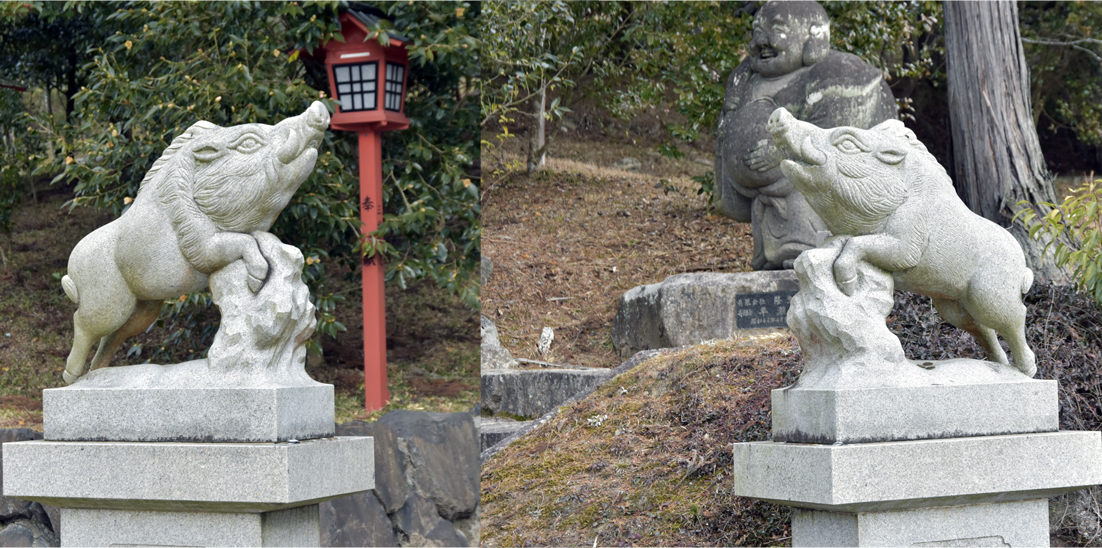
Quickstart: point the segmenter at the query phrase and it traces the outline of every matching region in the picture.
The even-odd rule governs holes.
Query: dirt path
[[[521,165],[520,138],[509,139],[502,147],[482,151],[488,189],[483,199],[483,256],[494,262],[493,278],[482,288],[482,313],[496,322],[502,343],[515,357],[593,367],[612,367],[620,363],[611,344],[610,328],[620,296],[634,286],[659,282],[672,274],[695,271],[731,272],[748,271],[751,248],[750,226],[717,215],[697,193],[691,178],[710,170],[711,153],[704,148],[687,150],[686,158],[671,160],[654,153],[657,141],[625,128],[616,135],[574,132],[558,138],[551,147],[546,168],[531,177],[514,170]],[[553,327],[556,336],[549,355],[537,356],[536,345],[543,327]],[[614,166],[628,156],[642,164],[638,171],[625,171]]]

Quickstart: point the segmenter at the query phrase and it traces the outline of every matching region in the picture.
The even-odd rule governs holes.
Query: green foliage
[[[554,1],[487,2],[482,20],[485,31],[481,53],[482,77],[479,81],[482,119],[481,128],[493,123],[501,127],[507,137],[519,114],[534,120],[539,108],[524,108],[543,93],[548,93],[548,103],[543,114],[549,120],[560,119],[569,110],[566,106],[579,79],[594,71],[601,76],[617,72],[619,59],[613,50],[618,46],[618,37],[632,20],[633,5],[625,2],[566,2]],[[483,145],[493,147],[492,142],[483,140]]]
[[[1016,215],[1015,220],[1020,218],[1033,240],[1047,242],[1043,254],[1048,258],[1050,249],[1058,267],[1074,268],[1073,275],[1080,289],[1092,295],[1102,305],[1102,180],[1096,180],[1072,191],[1059,206],[1046,202],[1038,205],[1049,212],[1040,218],[1028,202],[1019,202],[1019,207],[1026,207]]]
[[[1028,2],[1019,4],[1019,15],[1023,46],[1030,67],[1031,103],[1034,110],[1034,121],[1039,129],[1069,128],[1084,145],[1102,145],[1102,108],[1097,99],[1102,93],[1102,43],[1094,29],[1102,30],[1102,4],[1094,2],[1067,2],[1039,3]]]

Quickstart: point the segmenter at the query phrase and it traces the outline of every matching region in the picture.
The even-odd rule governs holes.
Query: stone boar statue
[[[105,367],[122,341],[146,329],[157,318],[165,300],[208,287],[208,275],[242,258],[247,270],[249,290],[260,291],[270,270],[253,234],[266,232],[314,167],[318,148],[330,121],[329,112],[321,102],[314,102],[305,112],[274,125],[248,124],[224,128],[204,121],[193,124],[168,147],[147,173],[132,204],[119,218],[84,237],[72,250],[62,285],[67,296],[79,306],[74,315],[74,340],[62,378],[70,385],[87,372],[86,358],[96,340],[100,343],[90,369]]]
[[[1031,378],[1036,373],[1035,356],[1025,340],[1024,326],[1026,309],[1021,299],[1034,282],[1020,246],[1008,231],[970,211],[958,197],[945,170],[908,129],[899,120],[889,120],[867,130],[850,127],[824,129],[796,119],[782,107],[770,116],[768,128],[787,159],[780,165],[786,176],[802,193],[835,237],[826,244],[843,247],[832,268],[841,291],[852,296],[860,260],[891,272],[897,288],[932,297],[934,307],[946,321],[974,335],[991,360],[1010,365],[995,335],[1003,335],[1015,357],[1015,367]]]

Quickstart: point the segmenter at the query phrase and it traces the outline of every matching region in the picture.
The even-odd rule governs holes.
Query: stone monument
[[[1024,340],[1022,296],[1033,281],[1021,249],[1006,231],[968,211],[956,196],[945,172],[902,124],[891,120],[868,130],[849,127],[823,130],[780,109],[770,117],[770,131],[787,158],[780,166],[836,236],[794,261],[801,288],[788,311],[788,322],[804,353],[804,370],[795,384],[772,392],[773,441],[734,445],[734,494],[793,506],[793,546],[1048,546],[1048,497],[1102,483],[1102,432],[1060,431],[1056,380],[1034,380],[1034,355]],[[916,362],[907,359],[897,338],[885,327],[896,286],[929,295],[944,318],[974,334],[986,348],[989,360],[962,359]],[[998,345],[995,332],[1007,339],[1015,361],[1013,367]]]
[[[302,253],[265,232],[313,167],[330,115],[317,101],[306,112],[275,125],[252,124],[223,128],[201,121],[176,138],[147,175],[133,204],[120,218],[87,236],[74,248],[62,286],[77,304],[74,346],[64,375],[69,386],[43,392],[44,440],[5,444],[3,475],[5,495],[58,506],[62,513],[64,546],[148,545],[207,546],[316,546],[320,542],[318,502],[374,488],[373,438],[334,436],[333,386],[315,382],[305,373],[305,344],[316,326],[315,311],[301,277]],[[207,358],[178,364],[105,367],[120,342],[153,322],[164,299],[208,286],[223,317]],[[97,338],[101,344],[87,372],[84,358]]]
[[[715,166],[717,208],[736,221],[753,223],[754,254],[751,265],[756,270],[789,269],[800,252],[820,245],[830,232],[778,167],[782,158],[765,126],[770,115],[777,107],[785,107],[800,119],[824,128],[845,125],[867,128],[897,115],[897,109],[891,92],[879,70],[854,55],[830,50],[830,22],[823,8],[815,2],[767,2],[755,16],[748,57],[730,74],[718,127]]]

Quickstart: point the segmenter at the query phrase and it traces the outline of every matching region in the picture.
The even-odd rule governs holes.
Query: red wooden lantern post
[[[383,46],[369,29],[379,19],[374,15],[350,9],[340,13],[339,19],[344,42],[330,41],[322,46],[322,53],[328,73],[331,96],[340,103],[331,119],[331,130],[356,131],[359,137],[360,211],[363,238],[376,230],[383,219],[382,202],[381,132],[407,129],[410,121],[404,114],[404,100],[408,70],[408,57],[404,39],[392,35],[388,45]],[[365,374],[365,406],[368,411],[380,410],[388,401],[386,361],[386,332],[384,278],[385,266],[380,257],[367,258],[363,266],[363,294]]]

